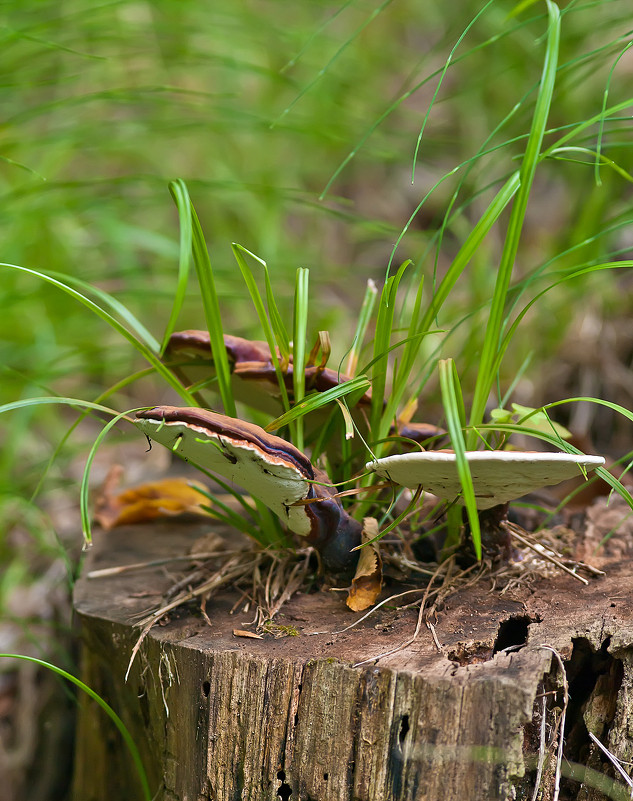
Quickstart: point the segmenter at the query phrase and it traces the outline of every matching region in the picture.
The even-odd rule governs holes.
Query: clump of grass
[[[483,208],[441,278],[434,272],[431,283],[422,281],[421,262],[405,261],[395,272],[391,270],[395,247],[380,294],[371,286],[359,310],[355,336],[347,349],[355,377],[326,393],[306,393],[304,370],[310,350],[310,271],[300,267],[296,272],[292,325],[285,325],[267,264],[241,245],[233,244],[233,252],[270,351],[281,398],[281,416],[267,423],[268,430],[281,430],[300,450],[311,447],[313,459],[325,465],[334,484],[357,475],[365,490],[376,480],[358,469],[370,455],[374,458],[393,451],[397,441],[389,436],[402,413],[416,404],[437,368],[446,424],[457,456],[464,502],[477,555],[481,553],[478,517],[465,452],[488,440],[492,431],[508,434],[517,427],[485,422],[490,395],[500,384],[503,360],[515,340],[519,324],[545,294],[584,275],[631,266],[633,262],[593,260],[557,274],[547,270],[551,262],[513,279],[536,172],[546,161],[568,156],[575,140],[583,143],[583,153],[592,157],[599,178],[598,164],[606,164],[628,180],[628,172],[604,154],[605,130],[615,116],[632,104],[630,97],[609,106],[606,100],[592,118],[554,128],[549,127],[557,78],[568,74],[575,62],[560,63],[561,13],[549,0],[540,79],[495,130],[496,136],[519,111],[529,114],[529,132],[490,148],[491,138],[460,168],[464,172],[435,238],[437,249],[468,206],[456,204],[468,173],[493,153],[519,141],[523,147],[518,169],[513,169]],[[216,272],[212,266],[202,228],[183,180],[169,185],[179,213],[181,234],[178,278],[173,304],[160,345],[131,311],[106,292],[76,279],[7,264],[6,268],[38,277],[86,306],[134,346],[156,374],[180,395],[186,405],[197,405],[198,399],[160,359],[182,313],[191,264],[195,268],[200,298],[211,341],[217,391],[225,413],[234,417],[238,412],[231,390],[231,371],[225,351]],[[485,257],[487,237],[498,228],[506,229],[490,298],[483,306],[488,315],[483,337],[468,346],[478,353],[478,367],[465,392],[457,373],[458,353],[446,358],[446,351],[464,319],[438,329],[436,321],[445,317],[457,285],[473,264]],[[454,50],[439,73],[440,79],[417,141],[414,163],[419,159],[425,128],[442,83],[455,62]],[[366,423],[353,412],[354,403],[370,383],[373,397]],[[323,407],[332,408],[328,424],[318,431],[308,428],[311,414]],[[282,377],[292,355],[294,363],[292,401]],[[538,283],[548,283],[517,313],[518,300]],[[395,245],[400,245],[414,218],[432,195],[433,188],[417,207]],[[86,477],[82,494],[84,527],[89,536]],[[598,128],[598,140],[593,152],[585,142],[591,126]],[[5,411],[51,400],[42,399],[4,406]],[[257,510],[265,527],[273,525],[266,511],[258,503]],[[95,444],[126,414],[117,412]],[[520,431],[548,440],[542,431],[527,429],[523,420]],[[369,339],[370,355],[363,364],[365,340]],[[360,517],[373,501],[358,503]],[[613,477],[609,481],[628,498],[628,494]],[[480,316],[480,310],[474,307],[467,316]],[[372,324],[374,303],[378,311]]]

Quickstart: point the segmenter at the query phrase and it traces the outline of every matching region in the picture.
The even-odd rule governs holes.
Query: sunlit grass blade
[[[374,281],[369,279],[367,283],[366,290],[358,317],[357,324],[353,339],[351,348],[348,354],[345,372],[349,377],[354,377],[356,372],[360,355],[365,337],[372,315],[378,293],[377,287]]]
[[[87,297],[93,296],[101,303],[104,308],[108,308],[122,320],[129,328],[131,332],[137,336],[140,341],[144,342],[151,351],[158,354],[159,350],[159,342],[127,307],[111,294],[73,275],[51,271],[46,273],[60,282],[79,289]]]
[[[117,411],[97,403],[90,402],[79,399],[65,397],[51,396],[49,397],[41,397],[27,398],[5,404],[0,406],[0,414],[14,410],[30,406],[45,405],[67,405],[78,409],[85,408],[103,412],[109,415],[115,415],[119,414]]]
[[[388,363],[388,356],[392,335],[398,289],[405,271],[411,263],[409,259],[401,265],[396,274],[387,278],[380,296],[374,339],[373,362],[371,373],[372,393],[372,399],[370,413],[370,429],[375,440],[380,440],[385,437],[392,422],[384,418],[384,399],[386,394]]]
[[[195,406],[196,402],[169,369],[164,366],[154,351],[144,342],[140,340],[111,315],[92,300],[63,282],[44,273],[21,266],[5,263],[0,263],[0,267],[4,267],[22,272],[38,278],[62,290],[88,308],[106,322],[136,348],[147,361],[154,367],[156,371],[183,399],[188,405]]]
[[[141,407],[124,412],[118,414],[105,425],[97,437],[92,445],[85,463],[80,490],[80,510],[84,540],[87,545],[92,541],[91,530],[91,523],[89,506],[90,474],[91,468],[98,449],[110,430],[122,419],[127,419],[133,423],[132,415],[141,408],[149,408],[147,407]]]
[[[147,801],[151,801],[154,797],[150,789],[148,780],[139,751],[129,731],[121,719],[108,703],[82,681],[63,669],[38,658],[18,654],[6,653],[0,653],[0,658],[6,658],[23,660],[36,664],[49,670],[69,681],[85,693],[101,707],[114,724],[121,735],[130,753],[141,785],[143,798]]]
[[[455,454],[457,469],[462,489],[464,505],[466,509],[471,531],[471,535],[477,558],[482,558],[480,525],[471,473],[465,453],[466,449],[463,431],[465,420],[465,414],[463,400],[459,381],[453,361],[448,359],[439,361],[439,372],[441,393],[447,428]]]
[[[240,245],[233,242],[232,250],[250,295],[271,354],[272,361],[275,371],[280,392],[282,407],[285,411],[289,410],[290,405],[282,368],[277,352],[275,333],[253,274],[244,257],[244,253],[262,264],[262,260]],[[277,310],[280,324],[281,319]]]
[[[611,82],[616,68],[618,64],[627,51],[633,46],[633,41],[629,41],[620,52],[614,62],[610,70],[603,95],[602,116],[599,123],[598,133],[595,154],[595,163],[594,172],[596,185],[601,187],[602,183],[600,173],[600,168],[602,152],[602,147],[604,131],[604,123],[606,115],[606,111]]]
[[[329,61],[318,71],[316,75],[297,95],[293,100],[282,112],[274,122],[271,127],[278,125],[304,95],[309,92],[312,88],[330,68],[333,64],[362,32],[393,0],[384,0],[381,4],[369,14],[365,20],[339,48]]]
[[[558,8],[551,0],[547,0],[549,20],[546,49],[541,80],[530,131],[520,170],[520,184],[512,207],[484,338],[471,408],[470,423],[472,427],[467,436],[468,447],[474,447],[476,440],[475,428],[482,422],[490,391],[496,379],[493,369],[500,343],[506,300],[524,221],[531,189],[539,157],[552,99],[557,69],[560,34],[560,13]]]
[[[34,501],[43,487],[46,478],[52,466],[58,458],[70,436],[86,417],[91,413],[89,409],[80,414],[78,418],[66,432],[56,446],[44,469],[40,475],[36,486],[31,495],[30,501]],[[156,371],[152,367],[131,374],[107,389],[92,402],[96,404],[101,404],[110,397],[136,381],[153,374]]]
[[[280,354],[283,366],[288,364],[290,360],[291,350],[288,333],[281,316],[274,296],[267,263],[249,251],[244,251],[261,264],[264,272],[267,309],[275,341]]]
[[[309,270],[305,268],[299,268],[296,273],[294,301],[293,328],[293,381],[294,403],[298,404],[303,400],[305,393],[306,344],[309,302]],[[304,451],[303,417],[296,419],[295,436],[295,444],[298,449]]]
[[[624,268],[633,268],[633,260],[621,260],[623,261],[609,262],[585,267],[565,275],[542,290],[519,312],[506,333],[498,348],[493,367],[493,372],[497,374],[501,364],[502,359],[520,324],[528,312],[537,302],[541,298],[551,290],[576,278],[603,270],[608,270]]]
[[[412,185],[415,180],[415,171],[422,140],[430,115],[441,88],[445,76],[453,59],[454,54],[470,30],[480,18],[496,0],[488,0],[488,2],[478,11],[465,28],[450,52],[441,71],[437,85],[426,111],[420,131],[417,139],[412,163],[411,178]]]
[[[190,200],[192,232],[192,243],[193,259],[200,289],[200,293],[206,321],[209,333],[212,355],[218,383],[218,389],[225,413],[229,416],[236,417],[237,413],[231,385],[231,372],[225,347],[219,302],[215,286],[212,267],[204,235],[194,207]],[[186,193],[186,186],[182,182],[179,189]]]
[[[274,420],[264,428],[269,431],[274,431],[292,422],[301,417],[333,402],[338,398],[342,398],[356,392],[359,398],[370,386],[370,381],[364,376],[358,376],[349,381],[322,392],[316,392],[306,397],[301,403],[296,405],[290,410]]]
[[[410,319],[408,333],[400,359],[394,367],[391,391],[386,399],[383,419],[391,424],[397,415],[398,409],[404,398],[406,392],[411,390],[411,376],[424,336],[431,332],[420,329],[424,281],[420,279]]]
[[[176,327],[177,320],[184,302],[188,281],[192,251],[192,229],[191,204],[185,182],[179,179],[169,183],[169,189],[178,211],[180,227],[178,278],[171,311],[165,330],[160,350],[162,356],[166,348],[170,338]]]

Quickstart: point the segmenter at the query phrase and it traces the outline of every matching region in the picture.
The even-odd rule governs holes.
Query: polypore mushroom
[[[251,407],[275,416],[280,412],[281,394],[269,347],[266,342],[249,340],[224,334],[224,342],[232,373],[232,387],[235,399]],[[172,369],[189,385],[211,380],[215,375],[209,332],[202,330],[186,330],[173,333],[169,341],[166,353],[168,357],[186,359],[185,363],[172,365]],[[305,390],[322,392],[351,380],[348,376],[325,366],[308,364],[305,369]],[[421,442],[445,435],[444,430],[428,423],[406,422],[391,427],[390,434]],[[293,366],[292,359],[284,366],[283,377],[286,390],[291,401],[293,397]],[[366,410],[371,404],[371,390],[367,390],[357,401],[357,407]]]
[[[164,445],[193,464],[220,475],[244,488],[254,497],[259,499],[282,519],[291,531],[307,538],[308,542],[320,551],[327,566],[334,571],[348,569],[357,558],[350,551],[360,543],[361,525],[347,514],[330,488],[313,482],[328,482],[328,476],[313,467],[308,457],[284,439],[268,433],[259,426],[202,409],[162,406],[137,413],[137,426],[149,437]]]
[[[481,510],[503,504],[543,487],[556,484],[602,465],[606,462],[603,457],[560,453],[509,451],[471,451],[465,453],[472,478],[477,508]],[[440,499],[451,501],[457,498],[462,492],[455,453],[451,451],[426,451],[389,456],[367,463],[366,468],[395,483],[410,488],[422,487]]]

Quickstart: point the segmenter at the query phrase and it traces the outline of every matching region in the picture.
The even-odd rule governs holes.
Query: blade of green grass
[[[154,351],[150,349],[146,343],[138,339],[117,320],[97,304],[70,286],[52,277],[45,273],[21,266],[5,263],[0,263],[0,267],[5,267],[34,276],[60,289],[84,305],[106,322],[134,346],[155,369],[158,374],[183,398],[188,405],[197,406],[196,402],[169,369],[164,366]]]
[[[463,500],[466,509],[477,559],[482,558],[480,525],[471,473],[466,456],[466,449],[463,431],[465,423],[465,410],[459,381],[454,363],[451,359],[439,361],[438,365],[442,400],[448,430],[455,455],[458,474],[462,488]]]
[[[72,275],[49,270],[46,274],[65,284],[79,288],[87,297],[91,295],[98,299],[105,308],[109,307],[111,311],[120,317],[122,321],[128,325],[131,331],[155,353],[159,353],[159,343],[147,329],[127,307],[109,293]]]
[[[360,354],[368,327],[372,316],[378,292],[375,282],[371,279],[368,279],[365,293],[359,314],[356,328],[352,342],[352,345],[347,356],[347,364],[345,372],[350,377],[354,377],[357,369]]]
[[[290,405],[282,367],[277,353],[275,332],[253,274],[246,261],[244,254],[249,255],[261,264],[262,260],[240,245],[233,242],[232,247],[233,253],[247,287],[261,325],[263,332],[271,353],[271,358],[275,371],[282,401],[282,408],[286,411],[290,409]],[[275,306],[276,314],[281,330],[285,333],[278,311]],[[293,427],[292,436],[296,433]],[[287,334],[285,338],[287,343]]]
[[[194,207],[190,200],[192,231],[192,244],[193,258],[198,280],[203,307],[209,333],[213,360],[218,382],[218,387],[225,413],[229,416],[236,418],[237,414],[231,386],[231,372],[225,345],[220,311],[211,262],[201,226]],[[180,192],[186,192],[186,187],[183,181],[180,186]]]
[[[178,278],[171,311],[165,330],[160,350],[162,357],[170,338],[175,329],[177,320],[183,305],[187,288],[192,250],[192,230],[191,203],[185,183],[180,178],[169,183],[169,190],[179,213],[180,232],[179,255]]]
[[[130,753],[141,785],[143,798],[147,801],[152,801],[153,797],[139,751],[129,731],[121,719],[109,704],[105,701],[92,689],[79,679],[61,668],[38,658],[18,654],[6,653],[0,653],[0,658],[9,658],[27,661],[48,669],[69,681],[85,693],[101,707],[115,725],[122,737]]]
[[[470,419],[471,429],[467,437],[468,448],[476,445],[476,435],[474,430],[483,419],[489,395],[496,379],[493,369],[500,342],[506,299],[518,248],[530,193],[539,157],[552,99],[557,67],[560,36],[560,13],[558,8],[551,0],[547,0],[549,19],[546,50],[540,87],[537,98],[529,136],[519,174],[520,184],[511,212],[484,338],[471,408]]]
[[[305,381],[306,345],[309,299],[309,270],[305,268],[299,268],[296,272],[293,323],[293,381],[294,403],[299,404],[305,396]],[[296,419],[295,436],[294,443],[299,450],[304,451],[304,438],[303,417]]]
[[[371,378],[372,390],[372,399],[370,413],[370,429],[373,438],[378,440],[383,439],[388,431],[392,421],[385,421],[384,414],[384,401],[386,393],[388,360],[388,356],[391,340],[398,288],[405,271],[412,261],[407,260],[399,268],[396,274],[388,277],[381,292],[375,330]]]
[[[80,510],[84,540],[85,544],[90,544],[92,540],[91,531],[91,524],[89,507],[90,475],[91,468],[98,449],[110,430],[122,419],[127,419],[131,422],[134,422],[130,416],[139,410],[152,407],[139,407],[116,415],[105,425],[95,440],[88,454],[83,473],[80,490]]]
[[[364,376],[358,376],[349,381],[322,392],[315,392],[304,399],[301,403],[296,405],[290,410],[274,420],[264,428],[268,431],[274,431],[286,425],[307,414],[325,406],[333,402],[337,399],[357,392],[360,397],[371,386],[369,380]]]

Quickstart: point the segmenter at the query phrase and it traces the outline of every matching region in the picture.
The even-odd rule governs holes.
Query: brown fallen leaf
[[[373,605],[380,593],[382,586],[382,563],[377,542],[360,549],[360,555],[359,560],[346,602],[347,606],[353,611],[362,611]],[[363,518],[362,543],[368,542],[378,534],[378,524],[375,518]]]
[[[237,637],[249,638],[256,639],[264,639],[261,635],[256,634],[256,633],[245,630],[233,629],[233,635]]]
[[[107,477],[101,494],[96,503],[95,521],[107,530],[117,526],[145,522],[162,517],[179,515],[189,513],[204,515],[208,514],[200,507],[207,501],[200,491],[206,489],[202,484],[183,478],[170,478],[144,484],[117,494],[114,490],[114,484],[121,474],[121,468],[116,466]]]

